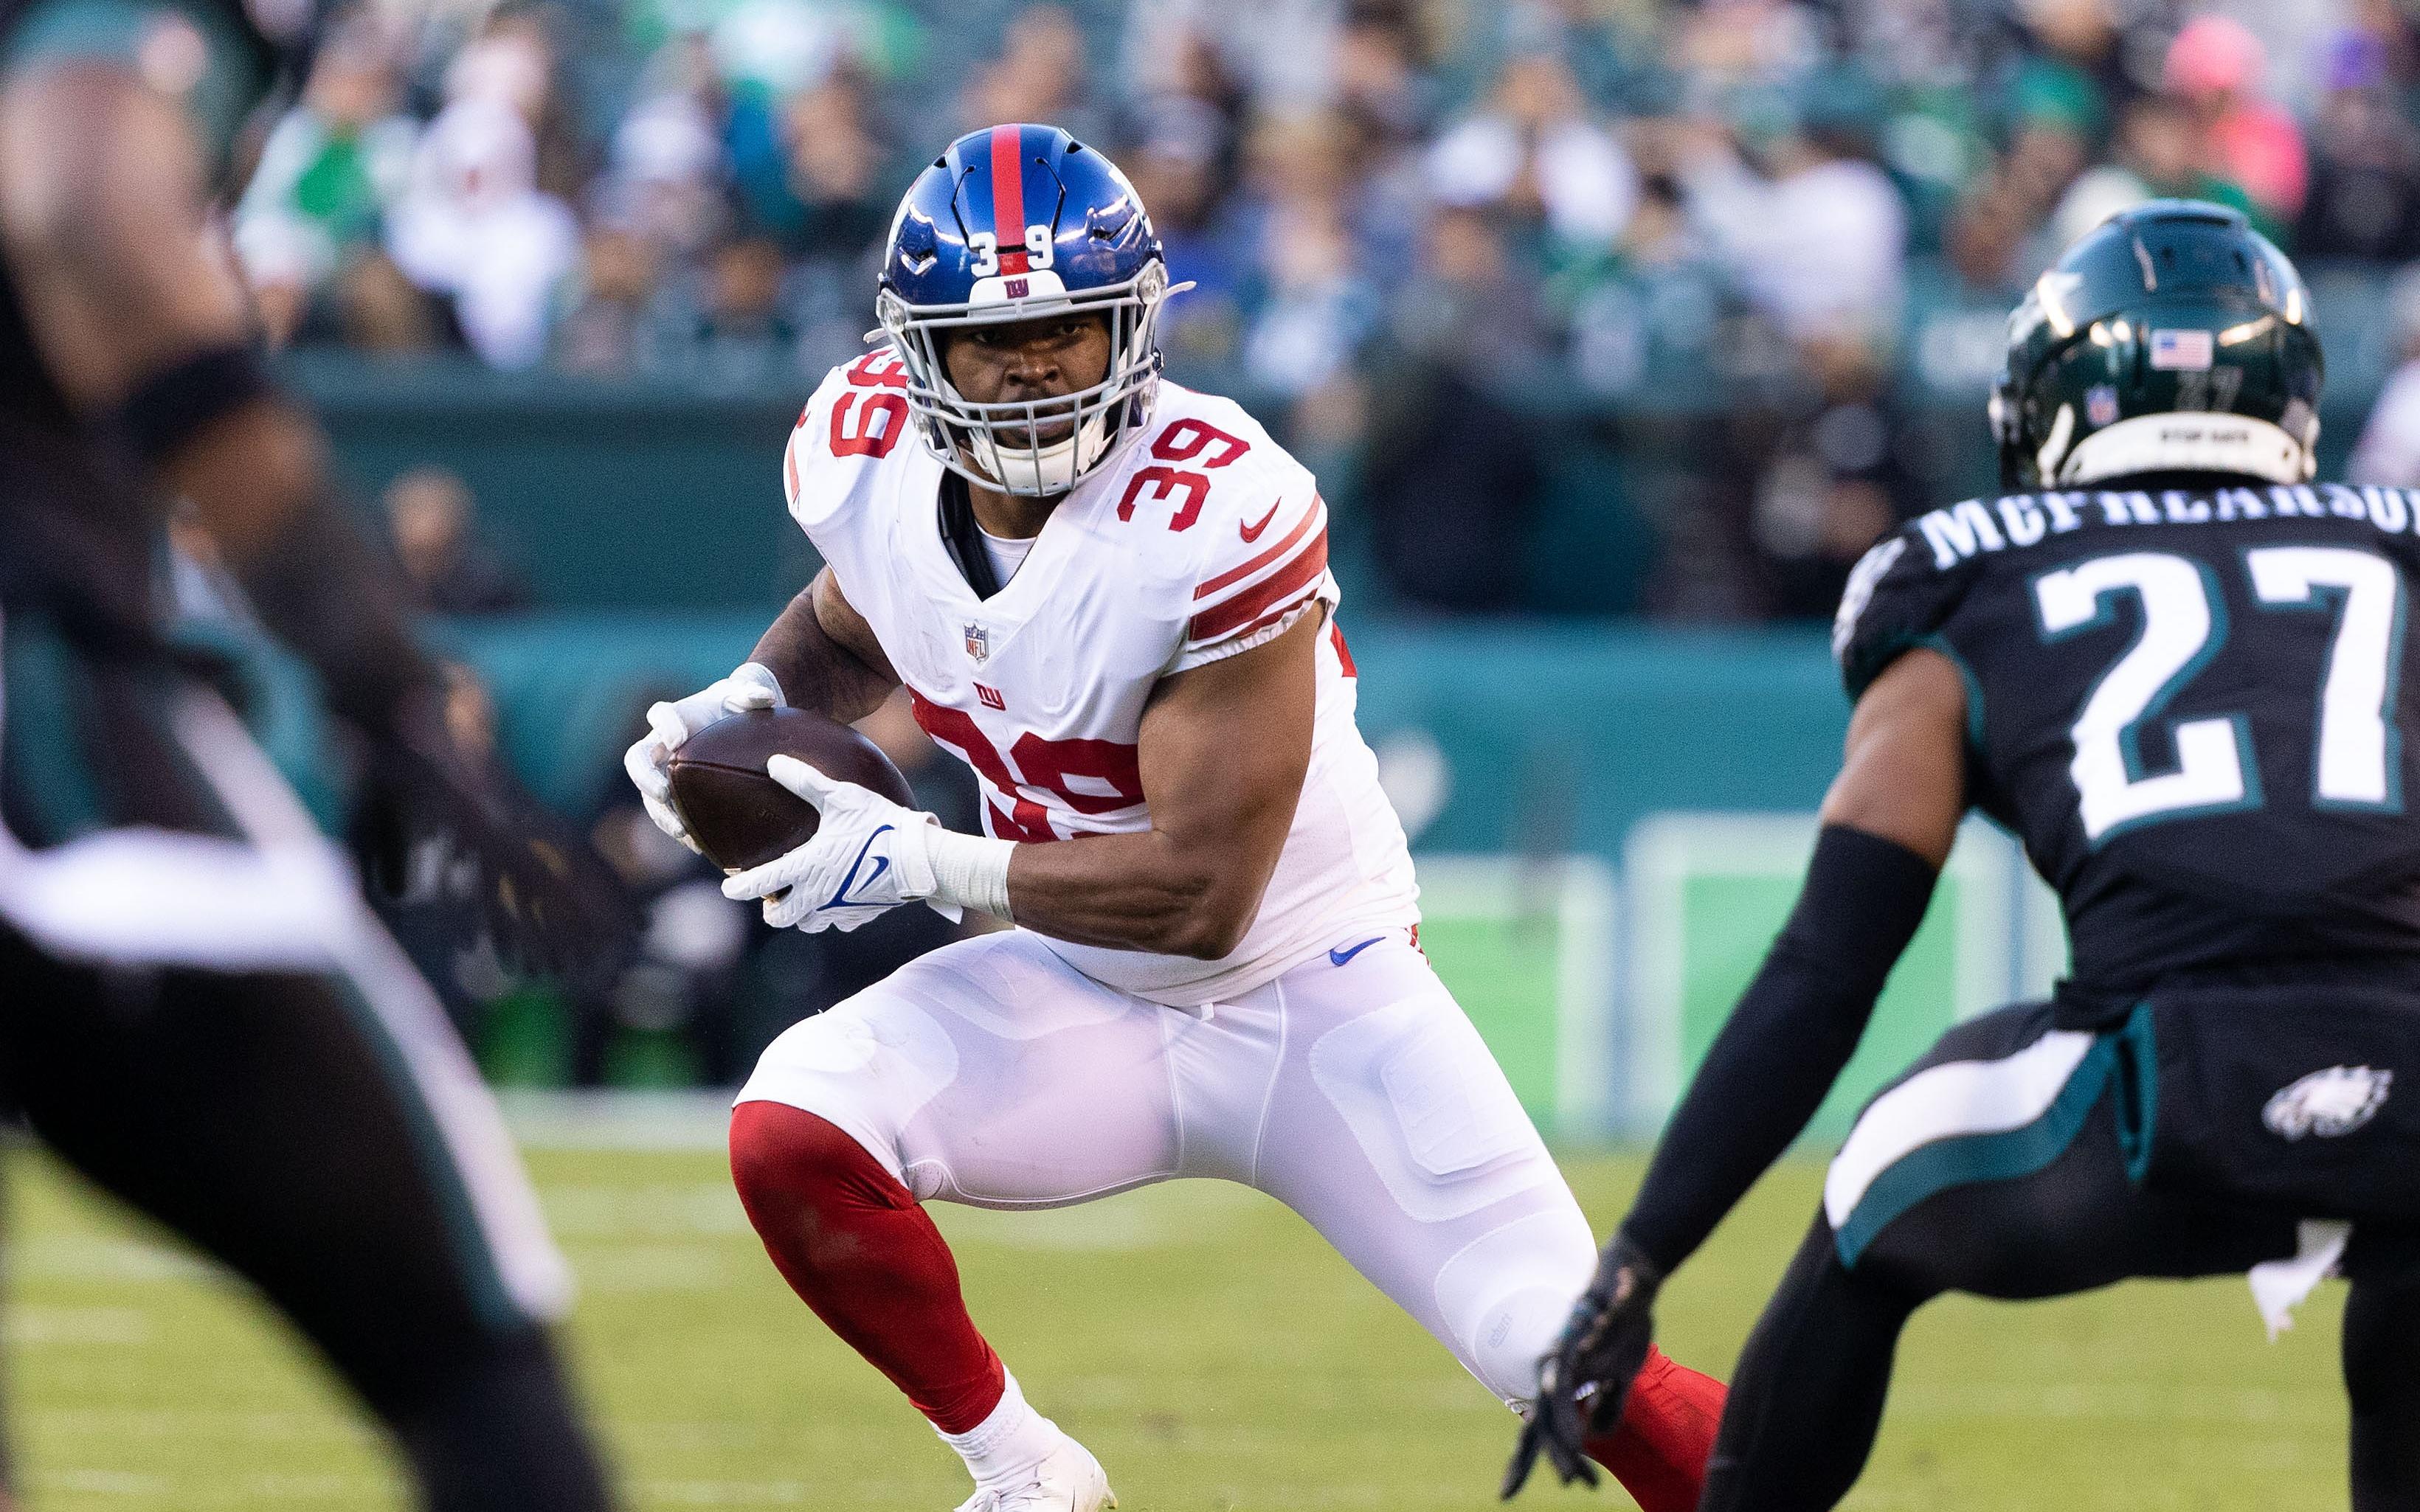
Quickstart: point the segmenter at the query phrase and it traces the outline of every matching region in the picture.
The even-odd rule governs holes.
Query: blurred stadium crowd
[[[2168,193],[2235,204],[2313,270],[2340,402],[2329,432],[2356,480],[2420,484],[2420,364],[2387,372],[2420,322],[2420,0],[365,0],[331,25],[301,101],[269,131],[233,226],[240,257],[276,342],[377,356],[427,353],[591,380],[791,402],[863,344],[880,241],[901,187],[952,136],[999,120],[1049,120],[1112,152],[1154,212],[1183,295],[1164,328],[1175,377],[1241,397],[1321,474],[1357,605],[1474,613],[1633,613],[1700,623],[1828,616],[1849,564],[1897,518],[1993,484],[1979,409],[2010,304],[2068,239],[2125,203]],[[651,909],[644,959],[597,1000],[565,1003],[460,969],[446,983],[491,1072],[507,1081],[729,1081],[770,1034],[951,933],[920,909],[852,936],[773,935],[719,895],[708,870],[654,832],[605,754],[576,815]],[[384,524],[425,609],[472,618],[536,607],[507,556],[483,543],[472,491],[445,468],[412,468],[385,488]],[[939,812],[972,827],[966,777],[890,710],[875,731]],[[465,717],[493,717],[466,676]]]
[[[861,344],[877,247],[900,186],[951,135],[1001,119],[1051,120],[1112,151],[1153,209],[1188,294],[1172,306],[1168,343],[1177,377],[1245,396],[1319,472],[1401,602],[1458,610],[1568,609],[1525,563],[1523,532],[1569,484],[1573,437],[1692,464],[1634,470],[1590,607],[1705,621],[1825,614],[1847,564],[1895,517],[1972,486],[1974,392],[1998,354],[1997,316],[2062,243],[2108,211],[2150,194],[2194,195],[2239,205],[2300,259],[2392,265],[2420,256],[2420,30],[2404,0],[523,0],[421,7],[369,0],[332,26],[302,100],[268,135],[235,224],[240,254],[275,340],[392,353],[464,347],[487,363],[745,391],[801,389]],[[2420,475],[2420,383],[2388,394],[2404,418],[2362,464]]]

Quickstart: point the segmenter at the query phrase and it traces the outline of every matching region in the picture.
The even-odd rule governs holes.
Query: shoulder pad
[[[897,446],[913,443],[904,369],[887,347],[832,368],[808,402],[785,447],[783,468],[783,495],[790,513],[803,528],[827,515],[850,494],[855,473],[892,455]]]
[[[1961,570],[1967,559],[1954,557],[1947,569],[1935,562],[1921,518],[1881,539],[1860,559],[1849,576],[1833,625],[1832,649],[1847,692],[1853,702],[1901,654],[1938,634],[1972,581],[1973,573]],[[1972,501],[1956,507],[1958,511],[1980,510],[1982,505]]]
[[[1251,633],[1327,588],[1327,512],[1312,476],[1234,402],[1171,386],[1172,402],[1159,406],[1140,439],[1121,490],[1118,517],[1140,525],[1152,515],[1163,522],[1158,535],[1180,552],[1181,576],[1168,586],[1181,596],[1187,655]]]

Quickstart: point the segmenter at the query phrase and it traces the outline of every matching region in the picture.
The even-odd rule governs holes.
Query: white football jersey
[[[1235,403],[1162,381],[1150,421],[1058,504],[1016,573],[989,599],[976,596],[946,545],[940,524],[941,463],[911,430],[897,359],[886,348],[831,372],[807,406],[784,456],[788,507],[869,625],[910,694],[919,724],[978,774],[988,833],[1032,843],[1151,828],[1138,767],[1139,721],[1157,680],[1267,641],[1317,605],[1336,606],[1340,592],[1326,566],[1326,511],[1311,475]],[[1212,962],[1050,940],[1068,963],[1102,982],[1162,1003],[1187,1007],[1243,994],[1364,926],[1373,932],[1417,922],[1417,890],[1404,832],[1379,784],[1375,758],[1355,726],[1356,675],[1342,633],[1332,625],[1319,637],[1315,725],[1310,765],[1293,827],[1254,923],[1233,954]]]

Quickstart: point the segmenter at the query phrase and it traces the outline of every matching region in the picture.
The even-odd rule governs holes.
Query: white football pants
[[[1292,1208],[1508,1404],[1534,1395],[1538,1367],[1595,1267],[1596,1244],[1576,1202],[1487,1048],[1403,929],[1364,944],[1352,938],[1233,1001],[1181,1011],[1105,986],[1066,964],[1037,936],[1021,929],[960,941],[911,963],[879,984],[788,1030],[768,1048],[737,1101],[774,1101],[815,1114],[853,1135],[920,1199],[1013,1209],[1067,1206],[1173,1177],[1217,1178],[1252,1186]]]

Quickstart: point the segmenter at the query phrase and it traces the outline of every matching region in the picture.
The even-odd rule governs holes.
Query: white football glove
[[[804,762],[776,755],[768,762],[768,774],[783,787],[816,807],[821,816],[817,833],[806,843],[768,863],[729,876],[721,886],[725,896],[737,901],[762,900],[765,922],[778,929],[798,927],[811,933],[832,928],[850,932],[901,903],[922,901],[954,922],[962,918],[959,907],[933,897],[938,884],[931,853],[931,838],[943,833],[936,816],[906,808],[864,787],[830,778]]]
[[[783,694],[772,672],[762,665],[749,661],[704,689],[675,702],[658,702],[647,710],[648,733],[627,749],[624,765],[627,773],[641,793],[646,813],[660,830],[693,851],[700,851],[670,801],[669,760],[681,745],[700,731],[730,714],[783,705]]]

